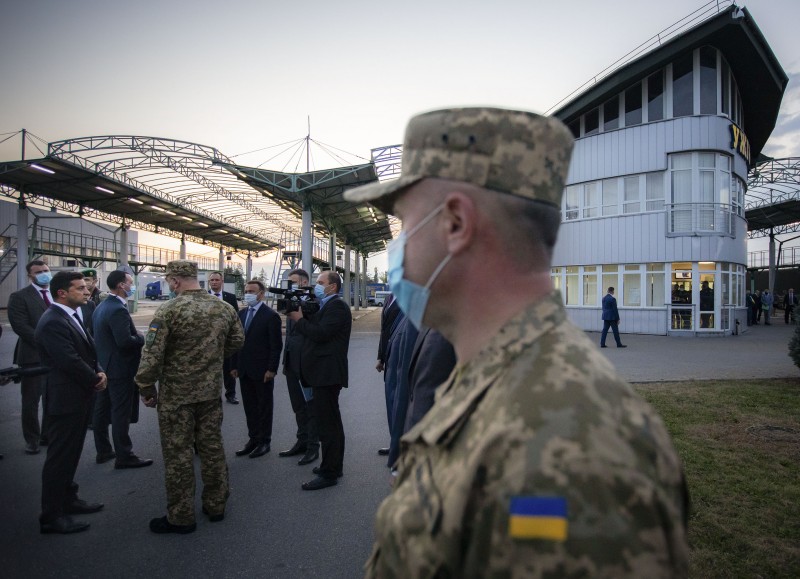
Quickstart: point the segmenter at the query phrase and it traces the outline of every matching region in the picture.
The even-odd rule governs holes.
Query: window
[[[700,114],[717,114],[717,51],[711,47],[705,46],[700,49]]]
[[[721,76],[720,105],[720,109],[723,114],[730,117],[730,72],[728,62],[723,58],[721,58]]]
[[[647,80],[648,96],[648,122],[652,122],[664,119],[664,71],[662,70],[650,76]]]
[[[567,125],[573,136],[576,139],[580,137],[580,122],[581,120],[579,116],[578,118],[571,122]]]
[[[579,204],[580,186],[573,185],[566,188],[565,199],[566,220],[573,220],[579,218]]]
[[[672,93],[673,117],[689,116],[693,114],[693,53],[690,53],[674,61],[672,65]]]
[[[562,272],[563,268],[559,267],[551,268],[551,279],[553,286],[554,290],[560,291],[562,287]]]
[[[594,182],[588,183],[584,186],[584,202],[583,217],[586,218],[599,216],[599,208],[600,186],[599,182]]]
[[[602,265],[602,290],[604,294],[607,291],[608,287],[612,287],[619,288],[618,277],[618,265]]]
[[[565,290],[564,294],[566,299],[565,304],[568,305],[579,305],[579,268],[576,266],[568,266],[566,269],[566,277]]]
[[[598,281],[597,270],[597,266],[584,266],[583,287],[583,306],[598,306],[598,289],[597,285]]]
[[[604,216],[609,215],[615,215],[619,213],[618,204],[618,186],[617,179],[607,179],[602,181],[602,187],[603,209],[602,213]]]
[[[664,288],[665,284],[664,264],[660,263],[648,263],[645,279],[646,301],[646,306],[651,307],[662,307],[666,304]]]
[[[731,161],[729,156],[718,153],[705,152],[670,154],[671,184],[670,233],[683,232],[716,232],[731,235],[733,231],[732,213],[739,210],[730,203],[731,188],[730,165]]]
[[[619,96],[615,96],[603,105],[603,130],[607,131],[615,129],[619,127]]]
[[[584,136],[588,136],[596,134],[599,132],[599,109],[595,109],[587,113],[584,117]]]
[[[624,97],[625,101],[624,105],[625,109],[625,126],[634,126],[642,123],[642,83],[640,82],[625,91]]]
[[[658,211],[664,208],[664,174],[659,172],[657,173],[648,173],[646,176],[646,211]]]
[[[641,203],[640,202],[639,176],[624,177],[624,197],[623,214],[636,213],[640,212]]]
[[[637,307],[641,306],[641,277],[639,265],[625,265],[623,279],[623,305],[629,307]]]

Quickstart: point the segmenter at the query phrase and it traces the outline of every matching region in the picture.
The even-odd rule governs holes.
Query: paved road
[[[0,575],[12,578],[198,577],[357,578],[372,544],[374,511],[389,489],[389,476],[375,450],[387,442],[382,380],[374,369],[379,319],[378,310],[361,310],[355,323],[350,350],[352,385],[340,398],[347,439],[344,477],[337,487],[316,492],[302,492],[300,484],[311,477],[310,467],[298,467],[293,459],[280,459],[276,452],[293,444],[294,423],[283,377],[276,379],[275,420],[272,453],[258,459],[238,458],[233,454],[246,440],[243,407],[226,405],[223,432],[230,467],[232,490],[225,521],[213,524],[199,516],[197,532],[186,536],[157,536],[147,530],[148,519],[164,514],[165,495],[155,412],[143,407],[141,421],[130,430],[138,455],[157,459],[153,467],[131,471],[115,471],[110,464],[96,465],[93,441],[89,435],[77,475],[83,498],[105,502],[104,512],[84,517],[93,524],[88,532],[70,536],[39,535],[37,520],[43,454],[29,457],[23,453],[19,421],[20,399],[18,385],[0,388],[0,451],[6,456],[0,463]],[[739,337],[694,339],[652,336],[622,335],[629,347],[621,351],[611,347],[603,351],[629,381],[638,381],[797,376],[798,372],[785,352],[791,329],[776,317],[772,327],[757,326]],[[15,337],[5,322],[0,344],[0,364],[9,365]],[[135,318],[137,325],[145,329],[153,310],[146,306]],[[599,343],[599,334],[588,335]]]

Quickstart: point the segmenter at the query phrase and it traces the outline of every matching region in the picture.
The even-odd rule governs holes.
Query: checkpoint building
[[[744,210],[748,175],[774,127],[788,78],[747,9],[731,5],[716,15],[676,35],[653,50],[615,70],[552,113],[570,128],[576,140],[562,206],[562,224],[550,274],[555,287],[561,291],[570,319],[585,330],[601,330],[601,299],[610,285],[614,287],[626,332],[665,335],[723,335],[746,329],[745,288],[748,226]]]

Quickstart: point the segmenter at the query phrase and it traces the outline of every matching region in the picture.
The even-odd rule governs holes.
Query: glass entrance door
[[[671,275],[672,290],[671,301],[671,330],[692,330],[694,326],[693,285],[693,272],[691,263],[673,263]]]
[[[702,271],[705,264],[701,263],[699,275],[700,281],[699,300],[699,320],[700,322],[698,330],[716,330],[718,325],[717,304],[718,302],[716,288],[716,276],[715,272]],[[712,268],[715,264],[710,264]]]

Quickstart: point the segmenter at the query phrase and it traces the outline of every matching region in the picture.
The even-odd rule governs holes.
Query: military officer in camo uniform
[[[389,247],[389,282],[396,299],[411,321],[438,329],[455,347],[458,363],[448,380],[438,390],[434,407],[402,440],[402,453],[393,492],[379,507],[376,524],[377,539],[366,567],[366,577],[680,577],[688,574],[687,495],[682,468],[662,420],[619,376],[583,333],[568,321],[561,296],[551,288],[550,267],[573,140],[567,128],[558,120],[526,112],[479,108],[435,111],[412,118],[406,131],[400,179],[392,182],[369,185],[346,192],[347,200],[368,202],[403,219],[403,232]]]
[[[136,380],[145,406],[157,407],[165,472],[167,499],[167,516],[151,520],[150,529],[157,533],[189,533],[196,529],[194,506],[195,482],[193,460],[195,444],[201,460],[201,470],[204,486],[202,496],[203,510],[212,522],[223,520],[228,490],[228,474],[220,429],[222,418],[221,395],[222,361],[243,346],[244,333],[236,311],[228,305],[200,288],[197,278],[197,263],[178,259],[167,264],[165,276],[170,288],[178,296],[159,307],[149,327]]]

